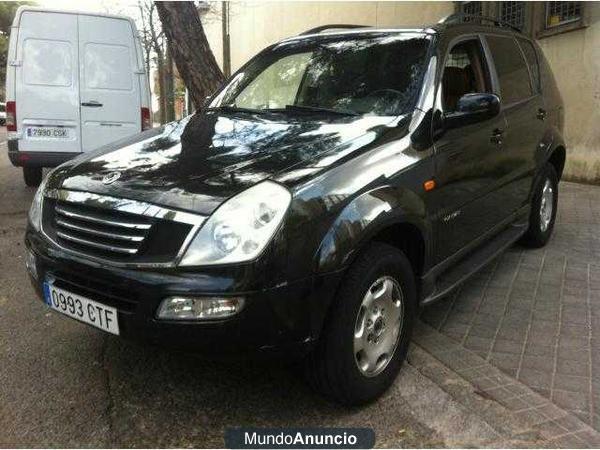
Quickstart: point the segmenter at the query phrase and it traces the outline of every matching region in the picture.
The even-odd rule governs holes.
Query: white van
[[[6,82],[6,102],[9,157],[13,165],[22,167],[26,184],[32,186],[41,183],[42,167],[53,167],[79,154],[151,127],[150,94],[139,37],[134,22],[128,17],[83,12],[63,11],[25,6],[19,8],[13,21],[9,45]]]

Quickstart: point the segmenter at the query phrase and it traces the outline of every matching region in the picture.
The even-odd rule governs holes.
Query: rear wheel
[[[546,164],[542,171],[540,179],[533,195],[529,223],[529,227],[522,239],[522,243],[530,247],[541,247],[545,245],[551,236],[554,226],[557,209],[558,195],[558,178],[555,168],[550,164]]]
[[[406,356],[415,316],[416,296],[415,281],[410,262],[402,252],[391,246],[381,243],[373,243],[363,252],[349,269],[333,305],[317,347],[307,360],[307,377],[314,389],[338,402],[349,405],[363,404],[378,398],[394,381]]]
[[[43,169],[40,167],[23,167],[23,173],[25,184],[30,187],[38,187],[42,180],[42,173]]]

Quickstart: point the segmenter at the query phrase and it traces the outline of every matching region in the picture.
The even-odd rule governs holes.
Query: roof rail
[[[313,28],[303,32],[298,35],[300,36],[319,33],[326,30],[333,29],[347,29],[366,28],[370,27],[366,25],[348,24],[331,24],[329,25],[325,25]]]
[[[482,25],[484,25],[483,21],[484,22],[492,23],[493,26],[509,28],[520,33],[522,33],[521,29],[507,22],[493,17],[478,15],[462,13],[454,13],[442,19],[437,23],[442,24],[460,24],[473,21],[479,20]]]

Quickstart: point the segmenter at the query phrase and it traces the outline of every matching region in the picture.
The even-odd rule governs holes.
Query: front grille
[[[58,201],[55,207],[55,228],[57,237],[61,244],[71,245],[94,252],[99,252],[118,257],[125,255],[134,255],[138,253],[152,226],[152,221],[142,217],[85,207],[76,204]]]
[[[42,225],[44,233],[60,246],[77,254],[115,263],[158,266],[163,265],[173,265],[183,245],[191,234],[203,221],[203,217],[167,209],[153,205],[134,201],[70,191],[59,191],[55,194],[44,197]]]

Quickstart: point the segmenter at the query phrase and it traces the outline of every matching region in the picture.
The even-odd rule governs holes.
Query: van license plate
[[[116,308],[111,307],[59,288],[48,282],[43,282],[43,290],[45,303],[51,308],[63,314],[113,334],[119,335],[118,317]]]
[[[68,139],[69,137],[69,129],[65,127],[48,127],[37,126],[33,127],[27,127],[26,129],[27,139],[41,140]]]

